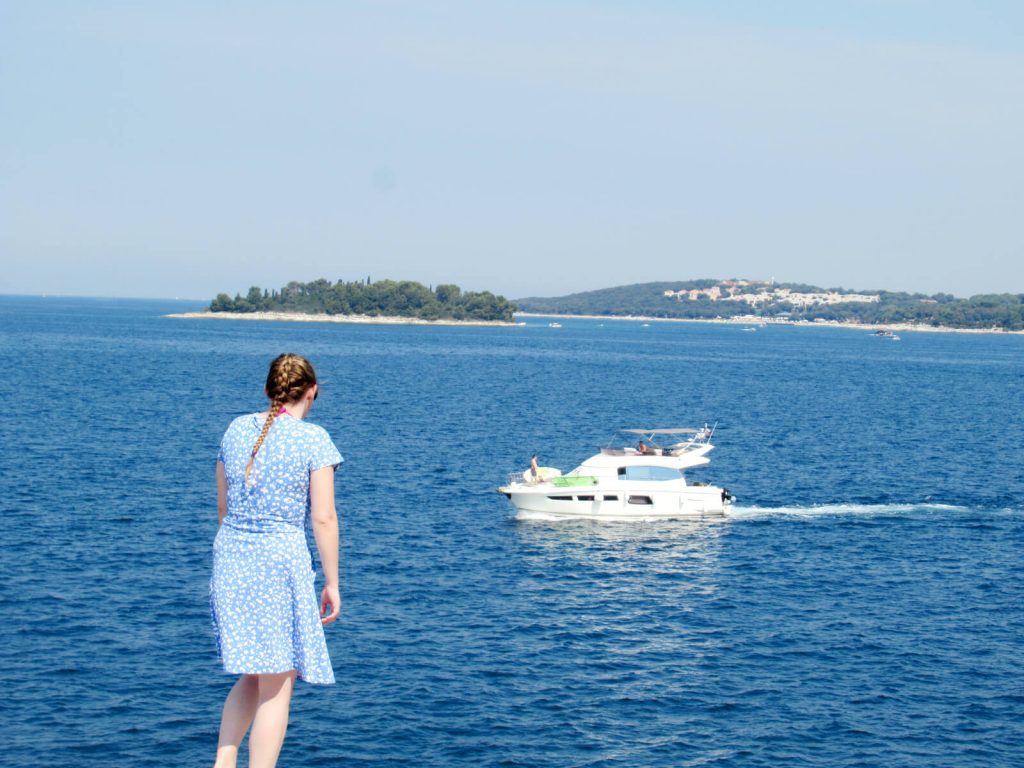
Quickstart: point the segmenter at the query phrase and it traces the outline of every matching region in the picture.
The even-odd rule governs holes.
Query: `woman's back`
[[[317,425],[282,414],[276,418],[256,456],[247,482],[245,472],[255,443],[266,419],[266,412],[243,415],[233,420],[222,439],[218,460],[223,462],[228,486],[226,526],[238,530],[265,532],[303,528],[309,512],[309,494],[310,472],[325,466],[340,464],[343,460],[325,430]]]

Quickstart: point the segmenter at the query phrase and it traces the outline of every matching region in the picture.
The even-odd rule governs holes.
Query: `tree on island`
[[[253,285],[244,297],[238,293],[233,299],[226,293],[219,293],[209,306],[211,312],[247,313],[269,311],[313,314],[411,317],[425,320],[512,321],[516,306],[504,297],[488,292],[464,292],[455,284],[442,284],[432,290],[418,282],[385,280],[377,281],[339,281],[333,284],[324,278],[307,283],[291,281],[279,291],[268,291]]]

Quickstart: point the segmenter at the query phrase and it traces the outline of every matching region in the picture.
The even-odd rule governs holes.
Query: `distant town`
[[[1024,332],[1024,294],[989,294],[960,298],[944,293],[930,295],[882,290],[871,292],[847,290],[842,288],[825,289],[811,285],[733,278],[635,284],[578,293],[557,297],[529,297],[516,300],[518,311],[534,313],[595,315],[611,317],[638,316],[681,319],[786,321],[879,326],[898,325],[910,327]]]
[[[881,296],[876,294],[843,293],[838,291],[816,292],[799,292],[787,287],[775,287],[773,283],[765,283],[747,280],[724,280],[708,288],[681,289],[676,291],[669,289],[663,292],[664,296],[681,301],[698,301],[703,298],[712,301],[732,301],[743,302],[754,308],[776,303],[786,302],[796,307],[804,307],[855,302],[860,303],[879,303]]]

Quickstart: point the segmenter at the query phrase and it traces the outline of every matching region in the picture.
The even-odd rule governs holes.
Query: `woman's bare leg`
[[[258,675],[258,704],[249,737],[249,768],[274,768],[287,730],[290,703],[296,672],[292,670],[286,673]]]
[[[235,768],[240,744],[253,720],[258,702],[258,678],[252,675],[242,675],[232,688],[224,704],[218,744],[215,768]]]

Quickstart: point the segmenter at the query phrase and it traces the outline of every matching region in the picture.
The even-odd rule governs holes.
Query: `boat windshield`
[[[675,468],[659,466],[647,466],[640,465],[636,466],[627,466],[618,468],[618,476],[620,480],[660,481],[677,480],[682,476],[681,470]]]

